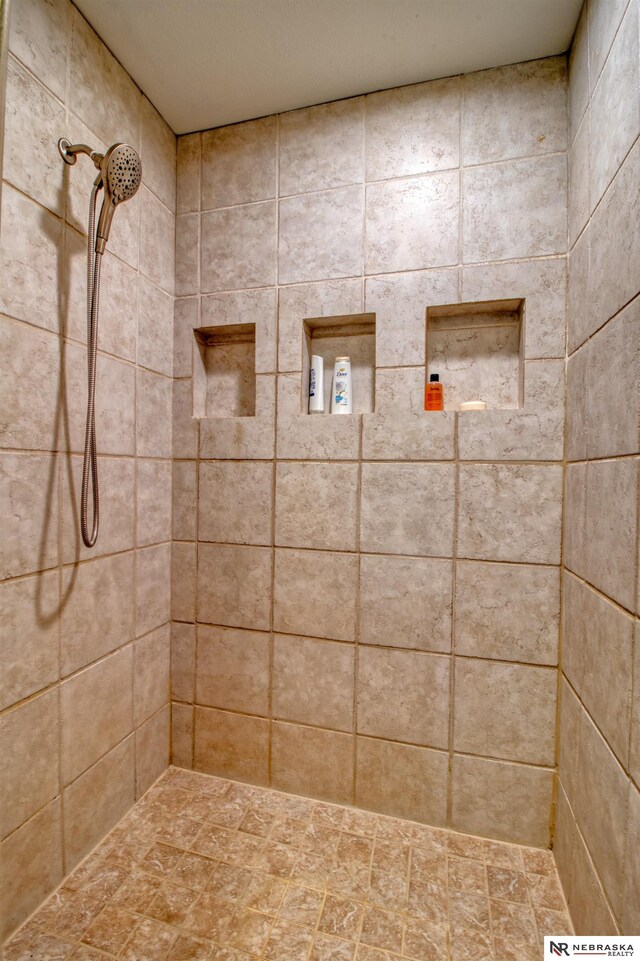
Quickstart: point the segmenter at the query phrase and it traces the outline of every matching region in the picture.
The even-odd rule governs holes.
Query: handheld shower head
[[[99,163],[100,175],[105,192],[98,223],[95,248],[97,253],[103,253],[108,239],[114,211],[118,204],[133,197],[141,183],[142,171],[140,159],[136,151],[128,144],[118,143],[111,146]]]

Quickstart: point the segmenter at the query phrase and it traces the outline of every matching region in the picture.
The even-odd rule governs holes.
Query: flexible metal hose
[[[100,277],[102,254],[95,252],[95,221],[96,201],[99,185],[94,184],[90,201],[88,230],[87,265],[87,405],[81,500],[81,531],[84,544],[88,547],[93,547],[97,541],[100,515],[99,504],[99,489],[95,421],[95,396],[97,357]],[[89,482],[91,480],[93,516],[91,533],[89,536],[87,520],[88,508]]]

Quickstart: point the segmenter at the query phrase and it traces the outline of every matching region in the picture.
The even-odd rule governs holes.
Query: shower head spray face
[[[142,173],[141,161],[137,153],[130,145],[119,143],[112,146],[106,153],[100,162],[101,177],[105,193],[97,228],[96,245],[96,252],[103,253],[107,242],[115,208],[118,204],[131,198],[137,191],[141,183]]]

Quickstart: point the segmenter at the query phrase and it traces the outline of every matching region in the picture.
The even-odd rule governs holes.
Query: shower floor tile
[[[171,767],[98,847],[5,946],[4,961],[212,961],[476,961],[509,958],[531,961],[541,956],[542,936],[572,931],[551,853],[455,833]]]

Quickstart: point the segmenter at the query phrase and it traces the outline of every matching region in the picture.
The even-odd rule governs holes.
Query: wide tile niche
[[[445,410],[457,410],[463,402],[478,400],[485,401],[490,409],[518,409],[524,404],[524,371],[523,356],[524,334],[524,299],[478,302],[436,306],[427,308],[427,333],[426,338],[427,374],[438,373],[443,386]]]
[[[202,418],[255,416],[256,379],[255,372],[255,324],[238,324],[195,329],[194,334],[197,348],[194,353],[194,416]]]
[[[301,410],[304,414],[308,412],[309,375],[312,355],[322,356],[324,363],[324,410],[326,415],[330,414],[331,391],[335,358],[341,356],[349,356],[351,361],[353,392],[353,413],[373,412],[375,407],[375,313],[304,319],[303,329]]]

